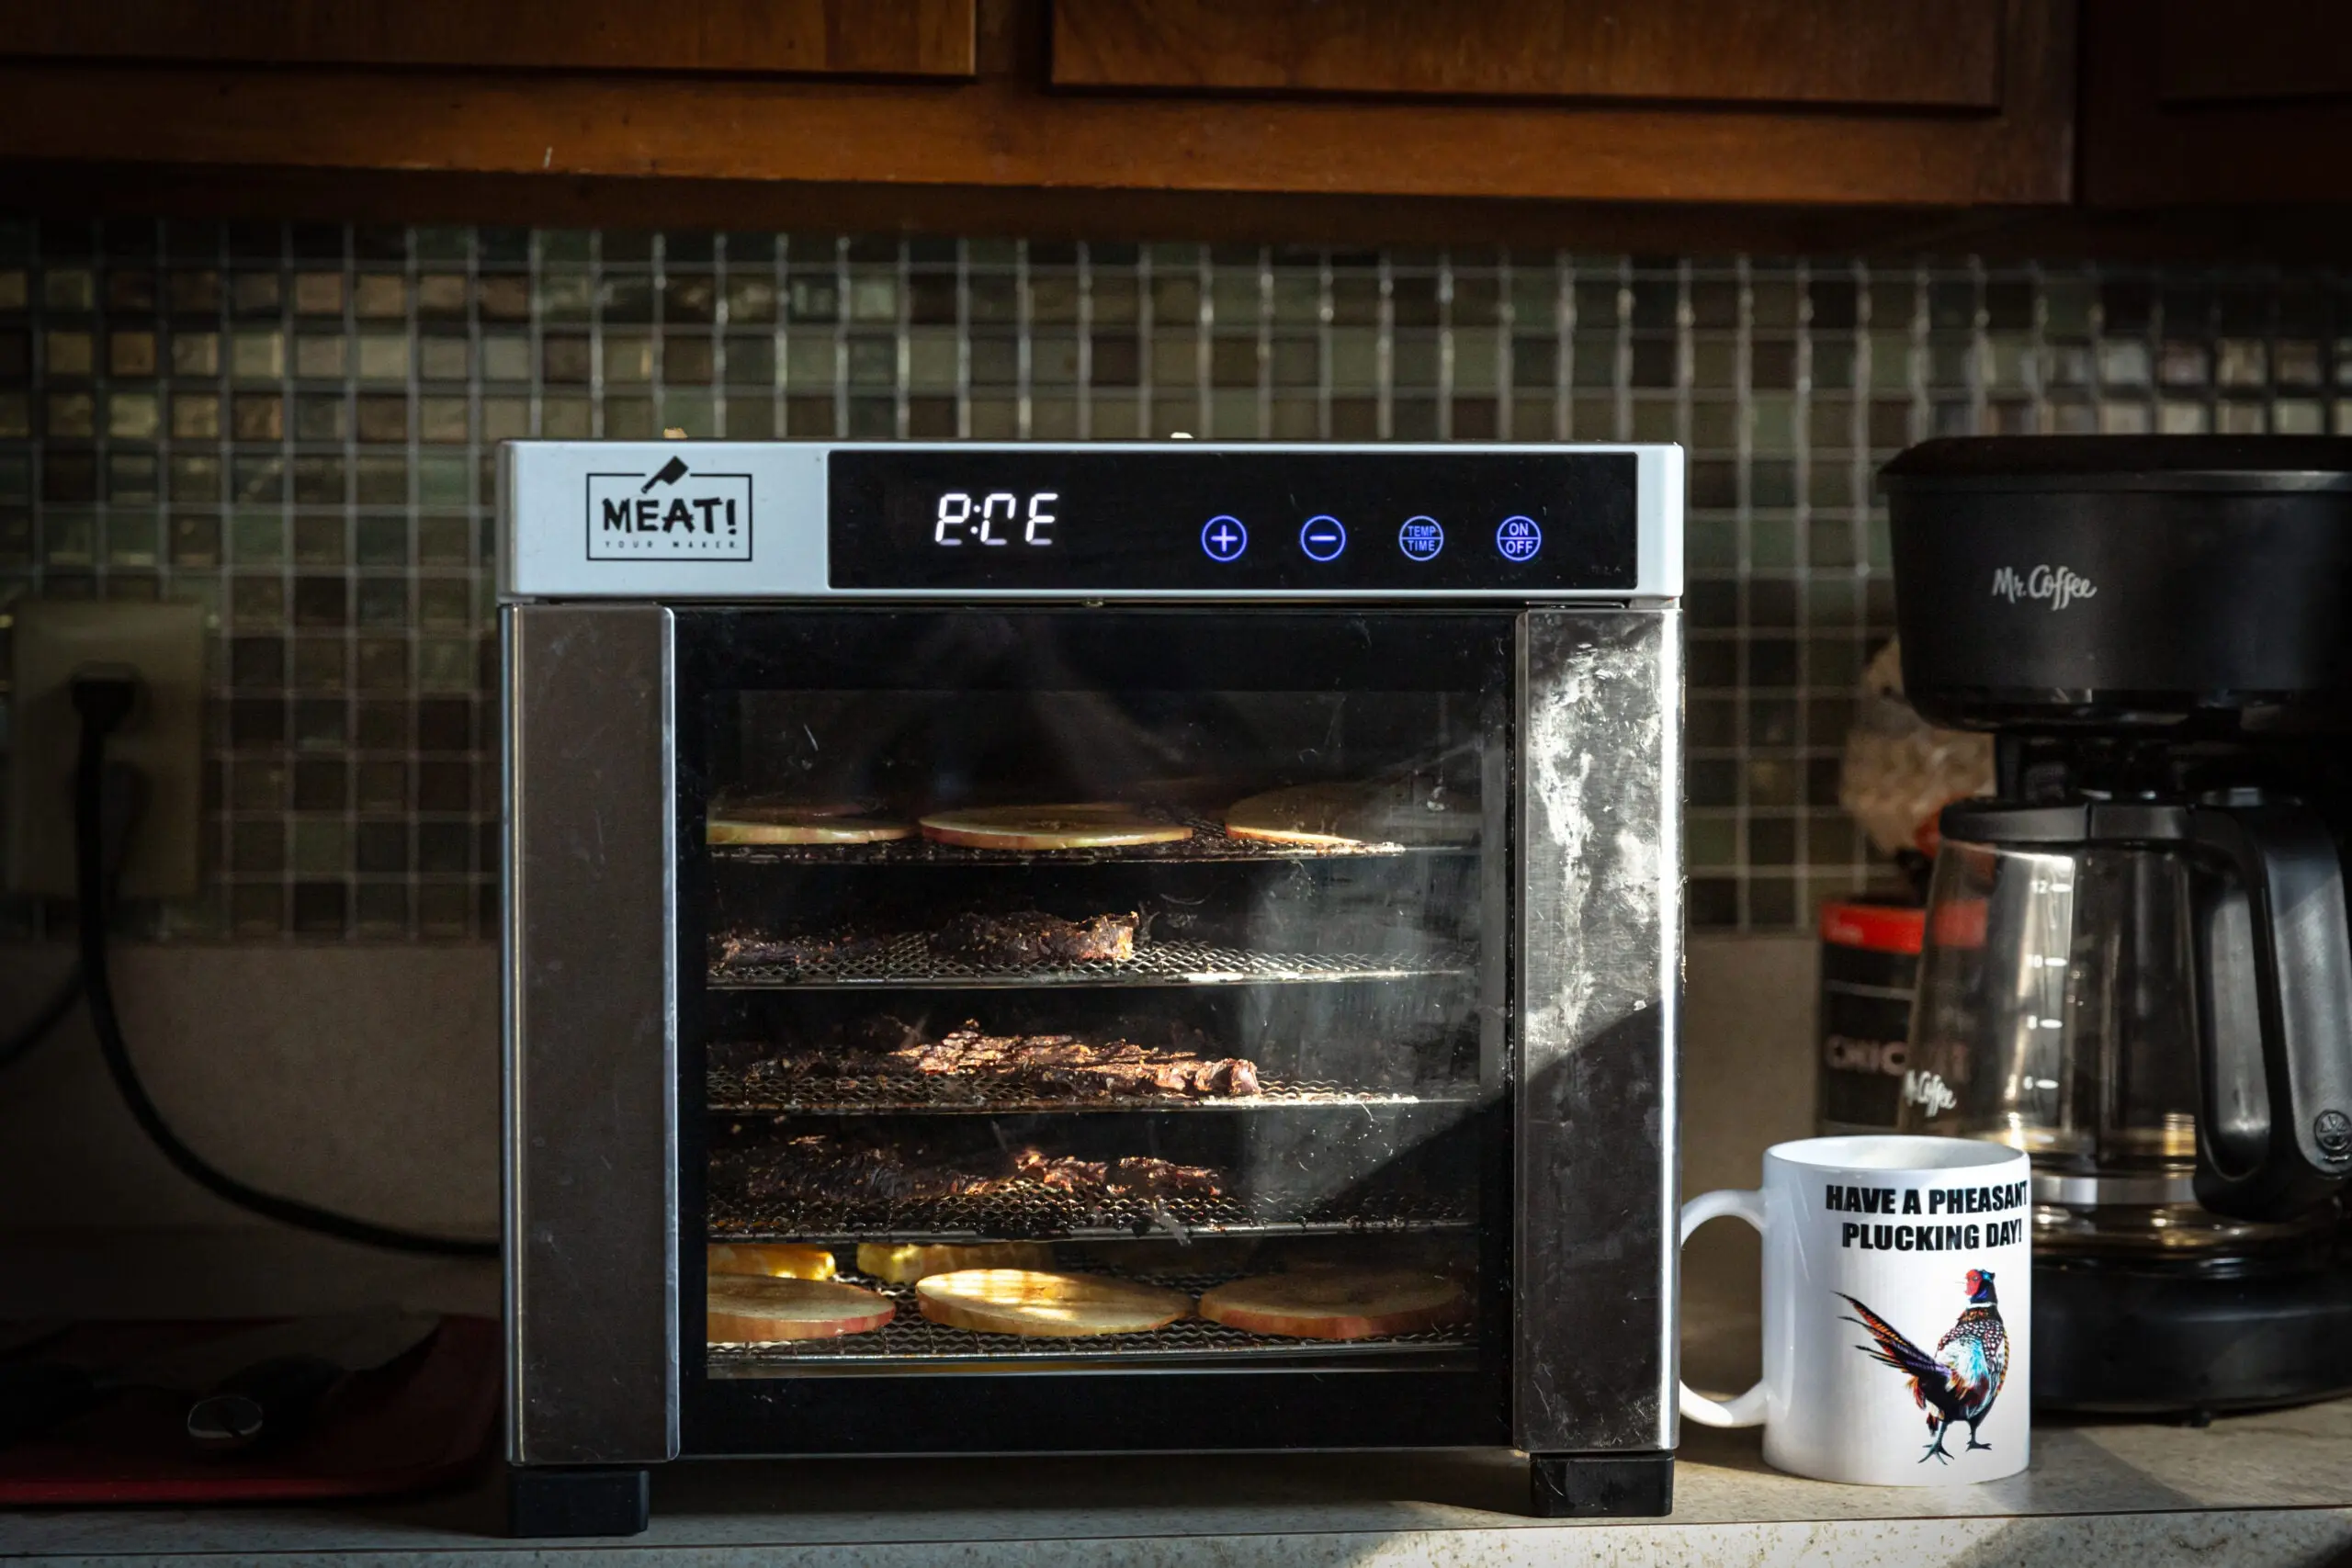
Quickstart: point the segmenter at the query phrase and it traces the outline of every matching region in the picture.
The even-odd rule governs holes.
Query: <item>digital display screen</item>
[[[912,451],[879,447],[830,453],[829,581],[833,587],[902,590],[1454,591],[1631,590],[1638,576],[1634,457],[1629,453],[1332,453],[1201,451]]]

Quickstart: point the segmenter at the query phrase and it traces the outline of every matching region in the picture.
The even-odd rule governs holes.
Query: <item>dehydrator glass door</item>
[[[680,612],[679,705],[684,1216],[681,1333],[703,1382],[1110,1370],[1487,1368],[1507,1354],[1507,1031],[1512,616],[1442,612],[741,610]]]

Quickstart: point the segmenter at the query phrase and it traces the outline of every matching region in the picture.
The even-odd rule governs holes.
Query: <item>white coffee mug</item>
[[[1680,1387],[1679,1408],[1686,1419],[1714,1427],[1764,1426],[1763,1458],[1777,1469],[1823,1480],[1888,1486],[1996,1480],[2025,1470],[2030,1450],[2030,1179],[2027,1156],[2005,1145],[1959,1138],[1861,1134],[1786,1142],[1766,1151],[1761,1190],[1713,1190],[1683,1205],[1681,1238],[1711,1218],[1736,1214],[1763,1235],[1763,1382],[1725,1404]]]

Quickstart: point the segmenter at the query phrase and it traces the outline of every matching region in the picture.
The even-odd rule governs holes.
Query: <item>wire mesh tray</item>
[[[1285,1359],[1304,1356],[1438,1354],[1468,1349],[1473,1344],[1470,1325],[1357,1340],[1329,1341],[1255,1334],[1193,1316],[1146,1333],[1066,1337],[1038,1337],[973,1331],[936,1324],[921,1315],[913,1286],[886,1283],[857,1273],[842,1273],[842,1280],[887,1296],[897,1309],[891,1321],[878,1330],[820,1340],[764,1342],[715,1342],[708,1347],[708,1374],[716,1378],[775,1376],[808,1370],[811,1363],[832,1366],[910,1361],[940,1362],[1068,1361],[1109,1362],[1180,1359]],[[1237,1275],[1121,1275],[1115,1276],[1197,1296]]]
[[[1331,845],[1288,843],[1234,837],[1216,820],[1187,812],[1152,813],[1192,829],[1192,838],[1174,842],[1054,851],[994,850],[941,843],[920,837],[863,844],[787,845],[722,844],[707,846],[713,862],[751,865],[802,864],[941,865],[1088,864],[1113,862],[1255,862],[1393,857],[1405,855],[1476,853],[1478,843],[1411,844],[1382,841]]]
[[[1470,968],[1466,954],[1450,949],[1401,956],[1269,953],[1182,941],[1138,942],[1132,958],[1024,965],[988,964],[939,954],[923,933],[910,933],[851,953],[802,964],[722,962],[710,964],[707,982],[714,989],[932,986],[963,988],[1049,986],[1160,986],[1324,982],[1397,979],[1463,975]]]
[[[706,1079],[707,1109],[715,1112],[820,1112],[831,1113],[963,1111],[984,1113],[1272,1110],[1297,1106],[1408,1106],[1470,1103],[1476,1096],[1475,1085],[1448,1084],[1409,1089],[1352,1089],[1334,1081],[1280,1078],[1261,1075],[1259,1093],[1243,1096],[1198,1096],[1171,1091],[1083,1095],[1042,1092],[1016,1082],[991,1081],[989,1075],[901,1073],[786,1078],[754,1072],[712,1069]]]
[[[1112,1239],[1159,1235],[1182,1240],[1193,1235],[1301,1235],[1370,1234],[1467,1229],[1475,1217],[1461,1197],[1446,1198],[1374,1181],[1345,1192],[1316,1200],[1235,1195],[1075,1195],[1031,1182],[1013,1183],[987,1194],[897,1201],[854,1198],[754,1201],[719,1190],[716,1179],[707,1209],[707,1234],[717,1241],[852,1242],[855,1241],[957,1242],[1016,1239]]]

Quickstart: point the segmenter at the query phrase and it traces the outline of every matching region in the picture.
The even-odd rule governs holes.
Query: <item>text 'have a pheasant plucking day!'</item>
[[[1939,1216],[2016,1212],[2027,1205],[2029,1182],[2018,1181],[1971,1187],[1918,1189],[1828,1184],[1824,1190],[1826,1210],[1853,1214]],[[1961,1250],[2001,1246],[2022,1238],[2024,1219],[1910,1224],[1849,1220],[1841,1224],[1839,1245],[1845,1248],[1911,1252]]]

